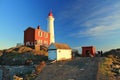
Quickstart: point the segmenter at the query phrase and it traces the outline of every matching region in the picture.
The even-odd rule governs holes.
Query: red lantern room
[[[94,57],[96,53],[96,50],[94,46],[84,46],[86,47],[82,47],[82,56],[85,57]]]

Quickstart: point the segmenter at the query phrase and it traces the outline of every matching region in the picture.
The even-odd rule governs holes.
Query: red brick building
[[[27,46],[38,46],[42,45],[49,46],[50,44],[50,33],[48,32],[46,32],[40,29],[40,27],[39,25],[36,29],[31,27],[28,27],[24,32],[24,45]]]
[[[94,57],[96,53],[96,48],[93,46],[84,46],[86,47],[82,47],[82,56],[85,57]]]

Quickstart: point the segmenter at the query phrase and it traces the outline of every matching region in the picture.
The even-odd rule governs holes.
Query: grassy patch
[[[98,74],[99,78],[100,79],[105,80],[103,79],[107,80],[111,79],[109,80],[113,79],[114,75],[114,74],[115,73],[111,72],[111,68],[110,65],[112,64],[113,60],[112,58],[103,58],[99,64]]]
[[[112,63],[112,59],[110,58],[104,58],[102,62],[101,62],[99,66],[100,66],[100,70],[101,74],[105,75],[111,73],[110,68],[111,70],[110,66]]]

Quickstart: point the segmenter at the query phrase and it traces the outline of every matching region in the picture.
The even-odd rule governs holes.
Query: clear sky
[[[55,36],[56,42],[69,44],[72,48],[75,48],[80,49],[82,45],[83,46],[92,46],[90,45],[96,46],[97,50],[107,50],[116,48],[120,48],[120,0],[0,0],[0,49],[10,48],[11,47],[16,46],[16,43],[23,43],[23,37],[24,31],[26,28],[30,26],[35,28],[39,25],[40,25],[42,29],[46,31],[47,29],[47,17],[50,10],[52,10],[53,14],[55,18]]]

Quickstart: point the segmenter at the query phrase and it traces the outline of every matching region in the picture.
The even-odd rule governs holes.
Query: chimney
[[[40,26],[38,24],[37,29],[40,29]]]

